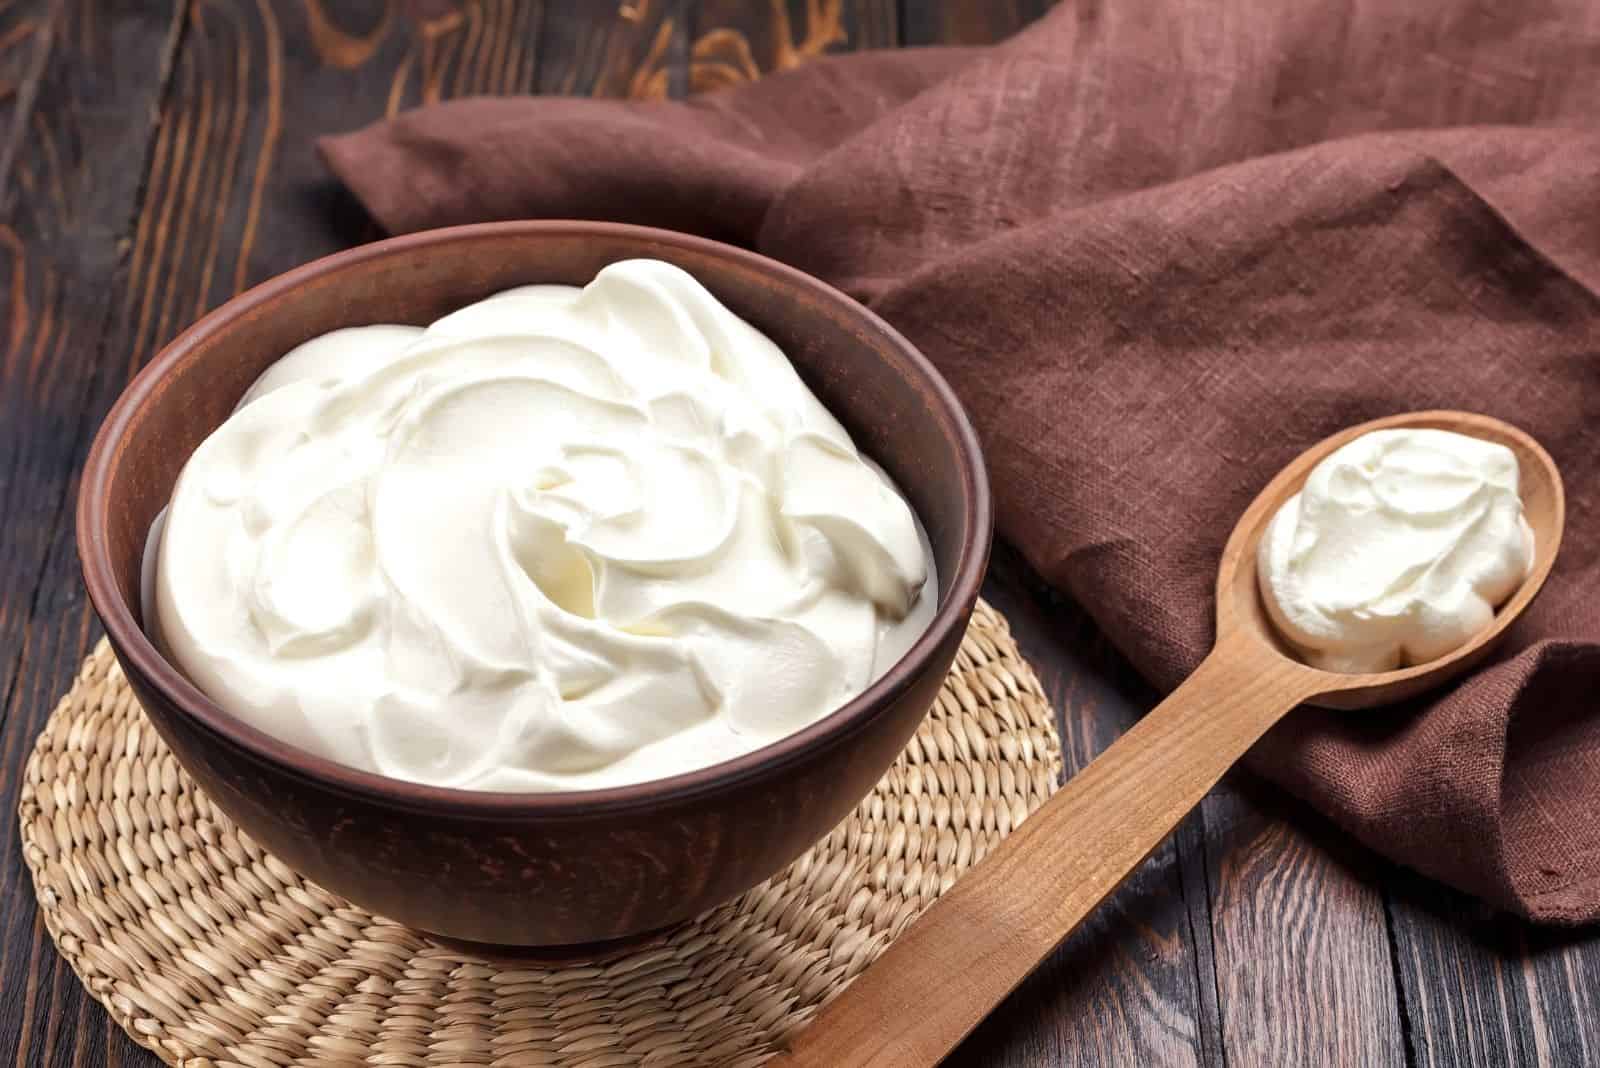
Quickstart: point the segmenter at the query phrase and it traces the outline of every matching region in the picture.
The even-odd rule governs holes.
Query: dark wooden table
[[[16,839],[18,774],[36,734],[99,632],[78,577],[71,520],[76,481],[93,429],[129,376],[181,327],[242,288],[311,258],[375,235],[360,211],[327,180],[311,151],[312,138],[432,100],[482,92],[673,96],[743,80],[834,50],[999,39],[1039,13],[1043,2],[840,0],[0,0],[0,302],[0,812],[0,1065],[154,1065],[83,992],[44,934]],[[1017,993],[953,1058],[960,1065],[1600,1065],[1600,938],[1521,925],[1370,854],[1282,795],[1242,778],[1221,787],[1101,913]],[[1153,701],[1077,608],[1046,591],[1002,548],[986,593],[1010,618],[1059,709],[1068,771],[1079,769]]]

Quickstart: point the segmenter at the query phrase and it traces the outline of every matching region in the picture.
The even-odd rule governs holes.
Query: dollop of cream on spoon
[[[1272,622],[1308,664],[1328,670],[1357,673],[1380,672],[1433,660],[1462,646],[1491,624],[1496,608],[1512,595],[1528,575],[1534,559],[1533,534],[1523,515],[1516,455],[1502,445],[1438,429],[1388,429],[1366,433],[1334,451],[1312,470],[1302,491],[1283,503],[1258,546],[1258,578]]]

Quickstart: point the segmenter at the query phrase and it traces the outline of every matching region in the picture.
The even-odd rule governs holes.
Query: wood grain
[[[1549,1036],[1535,1034],[1528,993],[1533,969],[1522,953],[1520,923],[1497,921],[1479,904],[1433,885],[1413,874],[1397,870],[1389,872],[1396,972],[1409,1025],[1409,1062],[1426,1067],[1552,1063]],[[1558,1063],[1587,1063],[1582,1058]]]
[[[1383,875],[1393,937],[1397,980],[1407,1023],[1408,1063],[1428,1067],[1520,1064],[1581,1065],[1600,1063],[1600,1037],[1594,1024],[1600,1015],[1600,946],[1591,933],[1534,928],[1408,870],[1388,865]]]
[[[545,24],[540,37],[538,92],[565,95],[621,96],[639,99],[657,99],[683,95],[686,86],[687,6],[682,0],[628,0],[604,15],[597,15],[594,4],[581,0],[545,0]]]
[[[173,4],[60,1],[12,4],[0,12],[0,39],[12,42],[6,71],[16,77],[7,95],[6,168],[0,216],[4,341],[0,356],[0,514],[5,516],[5,536],[0,542],[0,811],[9,815],[0,823],[0,1052],[16,1065],[113,1063],[132,1044],[113,1030],[54,952],[38,921],[16,841],[17,774],[34,736],[87,650],[92,624],[71,551],[71,503],[77,472],[89,436],[121,378],[106,366],[119,360],[104,338],[126,249],[122,236],[137,210],[155,108],[169,80],[170,58],[181,31]]]
[[[1213,950],[1224,1041],[1230,1068],[1295,1064],[1390,1066],[1405,1061],[1382,896],[1373,877],[1383,867],[1313,812],[1243,777],[1214,793],[1203,805],[1212,917]]]
[[[1520,1046],[1532,1050],[1532,1063],[1559,1065],[1600,1064],[1600,944],[1593,929],[1573,931],[1539,929],[1502,915],[1495,919],[1497,929],[1514,934],[1518,944],[1517,967],[1528,1002],[1527,1028]],[[1406,1006],[1425,993],[1438,1004],[1452,1004],[1466,995],[1451,981],[1451,971],[1437,970],[1423,976],[1427,982],[1405,983]],[[1471,924],[1447,927],[1441,934],[1440,944],[1476,948],[1483,945],[1488,953],[1503,956],[1504,939],[1482,940]],[[1461,900],[1460,895],[1439,895],[1436,888],[1427,888],[1431,900]],[[1464,906],[1456,914],[1469,913]],[[1412,875],[1419,884],[1426,881]]]
[[[707,91],[749,81],[768,73],[788,69],[829,52],[896,45],[899,37],[898,14],[892,3],[837,0],[707,0],[695,6],[688,83],[692,92]]]

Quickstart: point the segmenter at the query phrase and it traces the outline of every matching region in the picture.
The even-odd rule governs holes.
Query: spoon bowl
[[[1217,645],[1228,639],[1254,642],[1262,655],[1272,654],[1315,680],[1318,688],[1307,703],[1338,709],[1359,709],[1398,702],[1431,690],[1476,666],[1494,648],[1542,587],[1553,566],[1564,530],[1565,500],[1559,470],[1547,451],[1527,433],[1500,419],[1463,411],[1435,410],[1396,415],[1367,422],[1334,434],[1303,452],[1268,483],[1242,515],[1223,550],[1216,588]],[[1403,428],[1445,430],[1505,445],[1518,459],[1523,512],[1535,538],[1534,562],[1524,582],[1497,612],[1493,623],[1463,646],[1429,662],[1380,673],[1336,673],[1315,668],[1301,662],[1276,631],[1260,596],[1256,566],[1257,548],[1272,518],[1287,500],[1302,489],[1312,470],[1335,450],[1372,431]]]
[[[1226,544],[1217,574],[1216,645],[1188,680],[1071,780],[913,924],[842,996],[829,1003],[769,1068],[829,1068],[840,1063],[871,1068],[920,1068],[936,1064],[1151,853],[1264,733],[1302,702],[1352,710],[1403,700],[1450,680],[1480,661],[1528,606],[1551,571],[1564,526],[1564,495],[1558,470],[1548,453],[1520,429],[1486,416],[1454,411],[1427,411],[1380,419],[1337,433],[1306,450],[1272,479],[1243,513]],[[1518,459],[1524,514],[1535,536],[1535,560],[1527,578],[1486,629],[1457,650],[1427,663],[1382,673],[1344,674],[1322,670],[1300,662],[1269,619],[1257,584],[1256,547],[1279,507],[1303,486],[1312,469],[1338,447],[1369,431],[1401,427],[1449,430],[1509,446]]]

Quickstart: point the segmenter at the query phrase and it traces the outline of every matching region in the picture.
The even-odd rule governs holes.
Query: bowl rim
[[[685,801],[722,791],[784,768],[813,752],[845,743],[911,687],[934,652],[966,624],[986,570],[994,524],[990,487],[978,437],[965,410],[946,380],[918,349],[871,310],[829,284],[769,257],[707,238],[651,227],[583,220],[520,220],[472,224],[419,231],[346,249],[303,264],[236,295],[188,327],[161,349],[124,389],[99,426],[85,464],[76,505],[76,540],[85,586],[117,656],[183,716],[260,762],[344,794],[416,811],[487,819],[534,816],[569,819]],[[306,284],[379,258],[414,255],[443,244],[506,237],[585,237],[659,244],[729,261],[793,291],[806,291],[881,337],[929,387],[928,395],[949,422],[960,455],[966,529],[946,593],[927,629],[889,670],[855,697],[800,730],[725,761],[658,779],[574,791],[496,792],[415,783],[344,765],[279,739],[220,708],[157,650],[116,586],[106,533],[109,517],[108,485],[120,442],[141,419],[165,374],[192,348]]]

